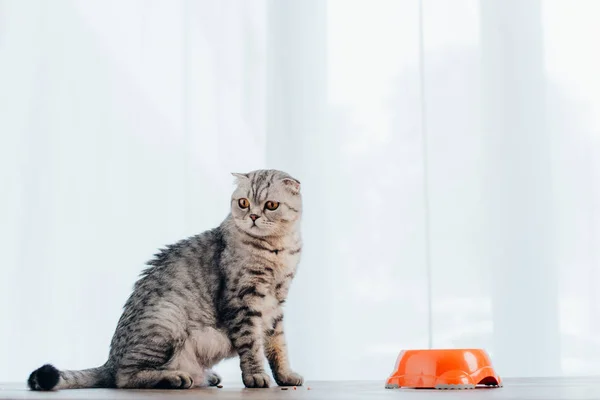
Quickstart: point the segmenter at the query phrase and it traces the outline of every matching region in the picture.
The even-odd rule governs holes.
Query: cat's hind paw
[[[207,384],[210,386],[216,386],[220,384],[222,380],[220,376],[215,372],[213,370],[209,370],[207,371],[206,372],[206,376]]]
[[[156,389],[188,389],[192,387],[194,383],[192,377],[188,374],[184,372],[180,371],[175,371],[171,372],[169,371],[159,380],[155,386]]]

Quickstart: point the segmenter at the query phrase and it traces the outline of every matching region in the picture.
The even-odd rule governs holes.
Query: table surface
[[[35,392],[28,390],[24,384],[8,383],[4,384],[0,383],[0,399],[147,399],[220,399],[224,400],[237,399],[262,399],[266,400],[283,399],[399,399],[403,400],[456,399],[494,399],[499,400],[518,399],[563,400],[600,399],[600,377],[590,377],[586,378],[536,378],[504,379],[504,388],[485,388],[469,390],[443,390],[385,389],[383,382],[371,381],[323,381],[307,382],[305,386],[283,390],[279,387],[264,389],[245,389],[239,383],[231,384],[225,383],[223,388],[213,388],[182,390],[128,390],[106,389],[84,389],[49,392]]]

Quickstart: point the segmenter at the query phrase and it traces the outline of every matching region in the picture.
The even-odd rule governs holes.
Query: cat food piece
[[[307,390],[311,390],[311,387],[307,387]]]
[[[288,388],[286,387],[281,387],[281,390],[288,390]]]
[[[297,390],[297,387],[295,386],[294,385],[293,390]]]
[[[223,389],[223,385],[219,385],[221,384],[217,385],[217,388],[221,389],[222,387]]]

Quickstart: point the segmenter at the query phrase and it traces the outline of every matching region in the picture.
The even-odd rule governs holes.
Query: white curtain
[[[303,181],[305,254],[290,296],[286,321],[292,364],[309,379],[384,379],[391,372],[397,353],[404,348],[477,347],[488,349],[502,377],[600,374],[600,131],[600,58],[596,52],[600,6],[597,1],[539,0],[218,0],[96,0],[0,0],[0,376],[2,381],[24,381],[31,370],[47,361],[72,370],[103,364],[123,304],[144,264],[158,247],[217,225],[227,213],[232,182],[229,172],[268,167],[286,170]],[[228,381],[240,380],[237,361],[229,361],[219,368]]]

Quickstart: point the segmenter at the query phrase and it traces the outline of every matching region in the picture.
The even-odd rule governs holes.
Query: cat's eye
[[[250,204],[248,199],[244,198],[240,198],[238,201],[238,204],[240,208],[244,209],[248,208]]]
[[[277,209],[279,207],[279,203],[274,201],[267,201],[265,205],[265,208],[272,211]]]

